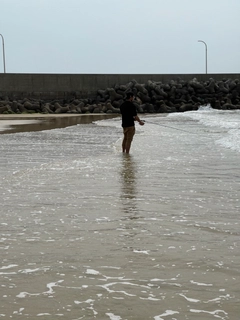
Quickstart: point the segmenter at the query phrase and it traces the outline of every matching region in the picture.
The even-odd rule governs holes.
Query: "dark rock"
[[[85,106],[81,108],[82,113],[89,113],[89,110],[87,106]]]
[[[166,98],[168,95],[160,86],[155,86],[154,90],[156,93],[156,94]]]
[[[119,94],[112,88],[111,88],[109,89],[108,90],[109,96],[112,103],[114,100],[118,100],[123,99],[123,96]]]
[[[102,108],[96,107],[94,108],[92,113],[101,113],[101,109]]]
[[[50,113],[50,114],[54,113],[53,108],[50,103],[47,103],[43,105],[42,108],[42,112],[45,113]]]
[[[144,85],[140,84],[135,84],[135,88],[140,92],[145,95],[149,94],[148,93],[148,92]]]
[[[218,91],[219,91],[226,94],[229,93],[229,90],[225,85],[223,81],[219,81],[221,82],[218,82]]]
[[[55,113],[58,114],[63,113],[67,113],[69,111],[69,107],[67,106],[63,107],[61,106],[60,105],[57,109],[55,105],[56,110],[55,108]]]
[[[13,101],[11,107],[13,112],[17,113],[19,111],[18,106],[18,102],[17,101]]]
[[[192,111],[194,108],[193,104],[182,104],[179,109],[179,112]]]
[[[148,107],[147,110],[148,113],[154,113],[155,112],[155,108],[153,104],[147,104]]]
[[[143,103],[150,102],[151,102],[151,98],[147,95],[142,93],[143,92],[138,92],[137,96],[138,96]]]
[[[123,102],[123,100],[118,100],[120,101],[113,101],[112,106],[115,108],[120,108],[120,107]]]
[[[210,79],[209,83],[206,87],[206,88],[209,93],[215,93],[215,81],[212,79]]]
[[[38,99],[30,99],[26,98],[10,100],[2,94],[0,100],[0,112],[11,113],[11,112],[20,113],[40,112],[47,113],[97,113],[101,112],[108,113],[119,113],[121,105],[126,97],[127,92],[132,91],[135,97],[134,103],[139,113],[149,113],[162,112],[166,113],[173,112],[181,112],[193,110],[197,110],[200,105],[210,104],[213,108],[231,110],[238,109],[240,104],[240,86],[239,79],[224,79],[217,81],[212,78],[206,81],[199,81],[195,78],[188,82],[179,78],[165,83],[158,81],[149,80],[145,83],[139,83],[134,79],[126,84],[117,84],[110,88],[97,90],[96,94],[91,93],[86,99],[79,98],[80,92],[72,92],[63,100],[54,100],[54,94],[52,101],[46,101]]]
[[[27,113],[27,109],[20,103],[19,102],[18,107],[19,111],[22,113]]]
[[[97,92],[101,97],[105,97],[107,94],[107,90],[98,90]]]
[[[0,109],[0,114],[5,113],[3,112],[9,111],[9,108],[11,108],[7,105],[3,106],[1,106]]]
[[[79,113],[77,109],[77,105],[76,105],[72,103],[69,105],[68,104],[68,109],[67,113]]]

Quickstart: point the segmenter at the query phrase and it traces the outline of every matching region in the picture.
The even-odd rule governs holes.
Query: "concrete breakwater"
[[[210,104],[213,108],[220,109],[240,109],[240,84],[239,79],[228,78],[216,79],[212,78],[201,80],[194,78],[186,80],[179,77],[175,79],[166,81],[147,80],[142,84],[134,78],[126,83],[118,84],[102,89],[91,91],[91,95],[86,93],[86,97],[80,97],[76,94],[68,98],[59,99],[58,97],[50,99],[28,97],[27,92],[25,97],[16,99],[16,97],[0,96],[0,114],[23,113],[47,113],[51,114],[68,113],[78,114],[95,113],[120,113],[119,107],[124,100],[127,92],[132,91],[136,98],[134,102],[139,113],[160,113],[181,112],[193,110],[197,110],[200,105]]]

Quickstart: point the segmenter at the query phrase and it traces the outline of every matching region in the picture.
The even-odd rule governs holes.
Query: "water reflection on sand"
[[[129,217],[134,218],[134,216],[137,212],[137,192],[136,187],[137,189],[136,172],[137,170],[136,165],[137,165],[133,157],[129,154],[124,154],[122,155],[123,157],[122,162],[119,174],[121,183],[121,198],[124,212],[129,216]]]
[[[73,126],[79,124],[86,124],[103,119],[107,119],[112,118],[118,116],[111,114],[80,114],[82,115],[65,114],[54,115],[48,114],[49,115],[40,114],[22,115],[13,115],[12,116],[2,115],[0,117],[0,129],[2,124],[2,129],[0,130],[0,134],[35,131],[49,130],[59,128],[64,128],[69,126]]]

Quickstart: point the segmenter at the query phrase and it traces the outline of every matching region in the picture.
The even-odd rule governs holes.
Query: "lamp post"
[[[207,46],[206,42],[202,41],[203,40],[198,40],[198,42],[200,42],[204,43],[206,51],[206,75],[207,73]]]
[[[0,35],[2,39],[2,43],[3,55],[3,59],[4,73],[6,73],[6,68],[5,59],[5,55],[4,42],[4,38],[2,34],[0,34]]]

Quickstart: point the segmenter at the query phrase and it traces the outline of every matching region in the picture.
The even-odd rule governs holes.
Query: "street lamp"
[[[4,73],[6,73],[6,70],[5,57],[4,42],[4,38],[2,34],[0,34],[1,38],[2,38],[2,42],[3,54],[3,59]]]
[[[197,41],[200,42],[204,43],[206,51],[206,75],[207,73],[207,45],[204,41],[200,40]]]

